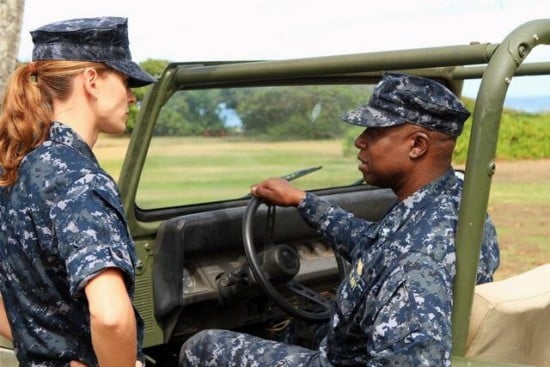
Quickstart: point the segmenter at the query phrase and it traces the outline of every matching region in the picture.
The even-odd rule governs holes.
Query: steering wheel
[[[269,298],[290,315],[300,319],[312,322],[322,322],[329,319],[332,305],[331,301],[322,296],[317,292],[292,279],[285,284],[286,288],[294,294],[308,301],[319,308],[319,311],[309,311],[299,307],[292,303],[279,292],[274,286],[266,274],[259,260],[254,241],[253,231],[256,212],[262,201],[256,197],[252,197],[248,204],[244,214],[242,228],[245,253],[252,273],[257,282]]]

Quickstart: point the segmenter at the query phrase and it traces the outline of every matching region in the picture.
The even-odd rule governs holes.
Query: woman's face
[[[99,74],[98,78],[99,86],[97,103],[96,108],[97,122],[97,126],[100,132],[111,134],[119,134],[125,132],[129,111],[129,106],[136,102],[136,97],[128,86],[128,78],[122,74],[114,71],[108,71]]]

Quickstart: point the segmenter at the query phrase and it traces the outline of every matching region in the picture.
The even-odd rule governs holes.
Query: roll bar
[[[496,169],[495,156],[501,117],[505,95],[514,75],[531,50],[539,44],[550,44],[550,19],[532,21],[522,25],[509,34],[497,48],[491,58],[483,75],[476,100],[465,173],[464,191],[462,195],[456,239],[457,265],[457,272],[455,280],[453,312],[453,355],[464,356],[478,263],[492,177]]]
[[[216,63],[173,63],[168,66],[158,82],[147,93],[137,118],[133,133],[142,139],[132,139],[122,169],[119,182],[124,206],[128,213],[129,226],[136,236],[152,232],[147,223],[140,223],[135,216],[135,198],[137,187],[155,121],[162,106],[171,94],[177,90],[232,85],[251,85],[271,83],[291,83],[339,80],[351,80],[376,82],[385,70],[399,70],[425,76],[447,80],[456,93],[460,95],[463,79],[482,78],[476,101],[465,173],[465,181],[459,217],[456,242],[457,249],[457,271],[454,290],[453,321],[453,355],[464,357],[478,261],[492,177],[496,168],[494,160],[504,99],[513,76],[550,74],[550,62],[521,65],[533,48],[541,44],[550,45],[550,19],[539,19],[523,24],[510,33],[500,44],[474,44],[379,52],[289,60]]]

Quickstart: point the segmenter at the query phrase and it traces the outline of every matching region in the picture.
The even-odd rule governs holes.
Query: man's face
[[[358,158],[360,163],[358,167],[367,183],[381,187],[390,188],[394,190],[405,183],[408,164],[410,163],[409,154],[411,138],[417,128],[409,124],[403,124],[398,126],[386,127],[374,127],[365,129],[355,140],[355,146],[359,149]]]

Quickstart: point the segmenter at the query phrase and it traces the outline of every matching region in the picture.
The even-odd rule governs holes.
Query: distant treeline
[[[182,93],[175,98],[171,98],[163,108],[155,127],[155,134],[163,136],[222,136],[236,134],[282,140],[290,136],[294,139],[320,139],[343,138],[343,154],[348,155],[357,152],[352,143],[362,128],[353,128],[341,123],[335,123],[342,112],[365,103],[373,88],[362,86],[334,86],[312,86],[305,88],[284,87],[270,88],[248,88],[214,89]],[[529,113],[505,108],[502,116],[497,151],[497,160],[550,158],[550,113]],[[466,123],[463,134],[458,138],[454,159],[456,163],[465,163],[470,134],[471,117]],[[140,65],[153,74],[160,74],[166,65],[167,61],[149,60]],[[474,111],[474,99],[464,98],[464,102],[469,111]],[[134,108],[128,125],[130,130],[133,126],[136,110]],[[143,98],[144,88],[135,92],[139,100]]]
[[[514,110],[505,108],[503,111],[499,131],[499,136],[497,146],[496,158],[502,160],[533,159],[550,158],[550,113],[546,112],[542,113],[532,113]],[[467,122],[463,133],[458,140],[454,158],[457,163],[462,163],[466,161],[467,150],[470,136],[470,131],[472,118],[470,117]],[[475,102],[473,99],[463,99],[468,110],[473,111]]]

